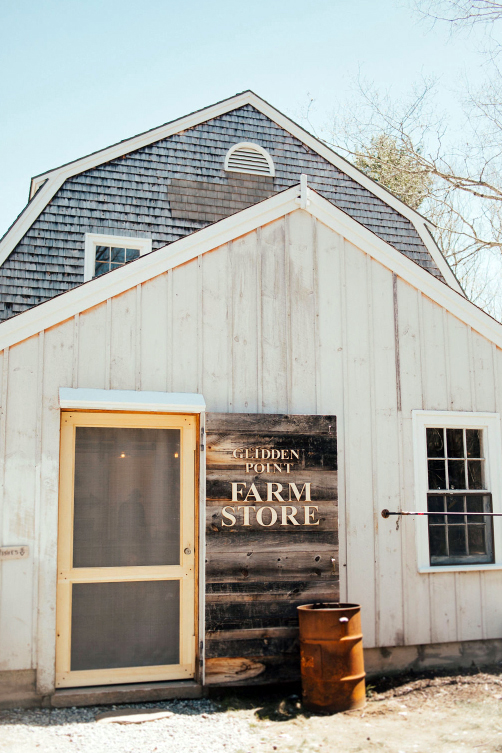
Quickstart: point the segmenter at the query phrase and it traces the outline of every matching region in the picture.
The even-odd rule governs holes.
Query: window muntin
[[[493,524],[491,517],[467,514],[477,512],[492,512],[492,498],[485,481],[484,433],[482,429],[433,427],[428,427],[426,431],[428,490],[427,501],[428,511],[439,514],[428,516],[430,565],[490,563],[494,561]]]
[[[140,257],[140,249],[135,249],[111,246],[107,246],[97,245],[95,253],[95,265],[94,276],[96,277],[136,259]]]
[[[101,276],[107,272],[122,266],[152,251],[152,239],[143,237],[119,236],[109,234],[93,233],[85,233],[84,281],[88,281],[95,277]]]

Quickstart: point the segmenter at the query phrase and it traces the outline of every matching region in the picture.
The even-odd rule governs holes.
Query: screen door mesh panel
[[[126,582],[80,583],[72,586],[71,671],[179,664],[179,616],[180,586],[179,581],[136,581]]]
[[[180,561],[180,429],[76,427],[74,501],[73,567],[103,567],[177,565]]]

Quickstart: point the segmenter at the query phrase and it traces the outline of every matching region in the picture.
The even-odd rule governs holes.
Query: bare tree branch
[[[360,78],[357,84],[357,100],[334,114],[326,141],[349,157],[358,167],[413,207],[425,214],[436,227],[435,237],[441,249],[472,299],[498,317],[502,316],[502,308],[498,280],[502,278],[502,78],[494,77],[481,92],[468,91],[465,102],[465,140],[455,139],[449,132],[447,121],[436,104],[435,81],[427,80],[415,87],[408,97],[397,102]]]
[[[446,21],[458,26],[467,26],[478,23],[494,23],[502,18],[502,3],[495,0],[418,0],[414,3],[416,8],[422,16],[441,21]]]

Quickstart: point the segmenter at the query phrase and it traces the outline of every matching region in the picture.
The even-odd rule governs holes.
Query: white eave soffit
[[[20,342],[147,281],[169,270],[186,263],[207,252],[212,251],[238,238],[299,209],[307,211],[318,220],[360,249],[502,349],[502,325],[450,287],[438,279],[324,198],[314,190],[307,188],[306,176],[302,176],[301,184],[282,191],[263,201],[180,239],[105,275],[93,279],[22,313],[0,324],[0,350]]]
[[[463,291],[446,261],[434,242],[428,229],[433,230],[427,220],[304,129],[251,91],[246,91],[161,126],[34,177],[32,181],[31,200],[0,242],[0,267],[23,237],[54,195],[68,178],[175,134],[201,124],[247,104],[252,106],[361,185],[412,222],[420,237],[449,285],[463,295]]]

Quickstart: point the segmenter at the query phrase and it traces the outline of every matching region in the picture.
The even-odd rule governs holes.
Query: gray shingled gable
[[[0,268],[0,321],[84,282],[84,233],[89,232],[132,236],[151,237],[154,250],[209,224],[210,216],[203,220],[190,218],[198,215],[202,200],[207,194],[208,183],[221,184],[226,216],[248,205],[252,191],[236,188],[235,173],[225,173],[223,166],[226,152],[235,142],[246,141],[260,144],[271,154],[276,168],[273,190],[279,191],[299,182],[301,173],[306,173],[311,186],[338,207],[434,275],[442,279],[442,275],[411,222],[250,105],[246,105],[200,125],[174,135],[75,176],[67,180]],[[185,186],[187,211],[179,211],[180,189]],[[270,192],[270,185],[257,186],[256,200]],[[170,185],[174,204],[179,203],[172,213],[169,202]]]

